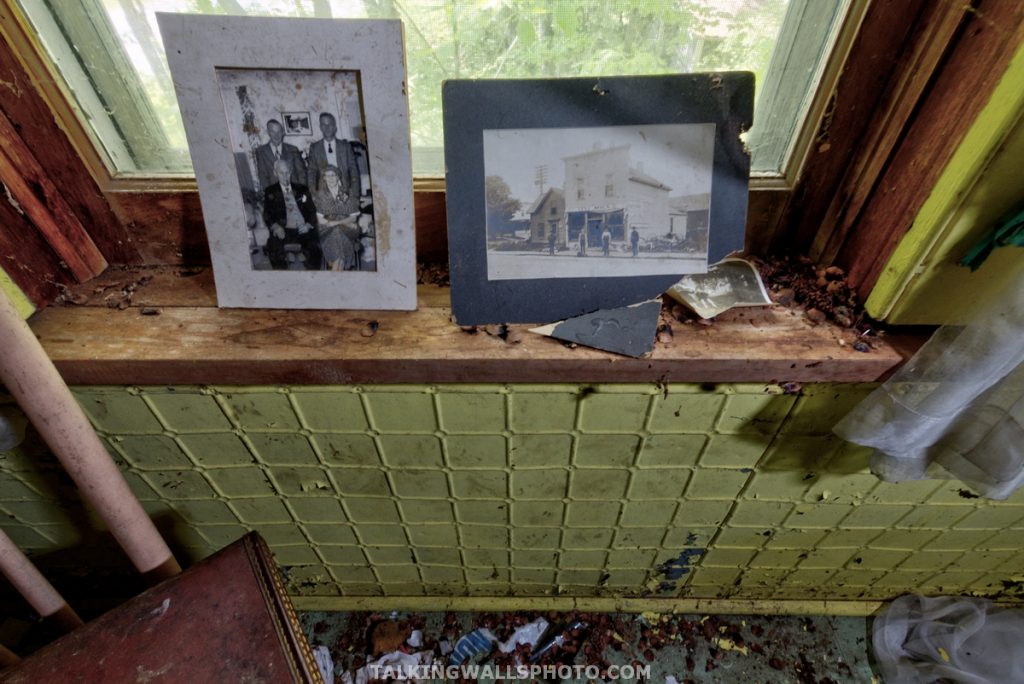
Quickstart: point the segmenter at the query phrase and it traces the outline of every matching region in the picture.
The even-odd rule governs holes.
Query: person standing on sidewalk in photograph
[[[579,242],[579,253],[578,255],[583,257],[587,256],[587,240],[586,229],[585,227],[581,229],[578,240]]]
[[[601,236],[602,244],[602,248],[603,256],[608,257],[610,253],[611,234],[608,228],[606,226]]]
[[[639,249],[639,234],[636,228],[634,227],[631,232],[630,239],[632,250],[632,256],[637,258]]]
[[[556,229],[551,229],[548,239],[548,248],[550,256],[555,254],[556,236]]]

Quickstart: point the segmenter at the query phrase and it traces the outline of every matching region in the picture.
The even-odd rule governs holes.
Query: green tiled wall
[[[1024,494],[997,504],[973,497],[955,482],[881,483],[866,470],[868,453],[830,435],[831,425],[872,388],[847,385],[809,386],[801,396],[784,395],[774,386],[615,385],[78,388],[77,396],[145,506],[185,561],[202,558],[251,529],[258,529],[272,546],[296,593],[311,595],[600,595],[777,599],[883,599],[908,591],[994,594],[1023,576]],[[0,503],[4,529],[25,551],[42,556],[64,548],[70,561],[81,563],[95,521],[83,511],[73,487],[45,449],[32,440],[0,456]]]

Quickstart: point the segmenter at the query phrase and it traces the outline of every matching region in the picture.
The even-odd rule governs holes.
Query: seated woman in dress
[[[359,213],[359,197],[350,192],[351,186],[344,174],[336,166],[328,165],[324,171],[321,182],[313,197],[318,219],[320,241],[326,268],[330,270],[354,270],[358,268],[358,257],[357,248],[360,230],[356,224]]]

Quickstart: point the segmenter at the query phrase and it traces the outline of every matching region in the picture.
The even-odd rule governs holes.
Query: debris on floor
[[[595,613],[521,612],[496,613],[411,613],[386,615],[370,613],[304,612],[299,616],[312,646],[327,646],[333,658],[335,681],[360,684],[373,680],[373,673],[417,680],[444,678],[480,682],[511,678],[538,681],[608,682],[625,681],[689,684],[700,682],[812,682],[819,684],[874,681],[867,655],[867,623],[866,618]],[[378,658],[373,653],[381,644],[376,638],[383,628],[393,646],[399,635],[409,635],[395,650]],[[391,620],[395,626],[378,627]],[[420,632],[414,643],[411,635]]]

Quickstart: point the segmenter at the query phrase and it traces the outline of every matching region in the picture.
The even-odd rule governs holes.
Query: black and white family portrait
[[[715,127],[714,123],[572,128],[505,129],[484,130],[487,255],[487,276],[492,280],[701,273],[706,270]]]
[[[243,203],[239,229],[248,231],[251,264],[254,270],[375,271],[377,258],[369,163],[358,71],[217,69]]]

